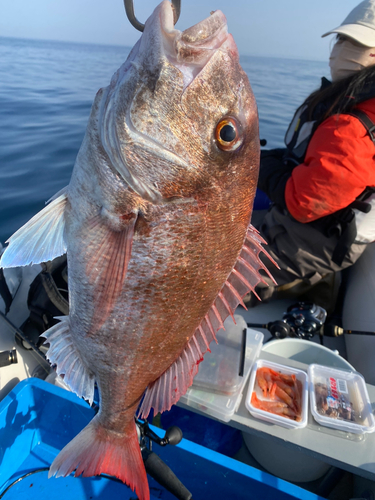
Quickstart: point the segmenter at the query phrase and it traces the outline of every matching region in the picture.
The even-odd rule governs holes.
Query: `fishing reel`
[[[143,421],[136,419],[137,431],[140,444],[141,450],[146,449],[152,450],[152,442],[154,442],[161,446],[165,446],[169,444],[174,445],[179,444],[182,439],[183,434],[180,428],[176,426],[173,426],[167,429],[163,438],[161,438],[150,428],[147,420]]]
[[[173,426],[167,429],[163,438],[159,437],[150,427],[147,420],[142,421],[135,419],[142,456],[146,471],[153,478],[161,485],[171,493],[179,500],[192,500],[192,495],[163,460],[156,453],[152,451],[152,442],[162,446],[171,445],[175,445],[179,444],[183,436],[181,429],[177,426]]]
[[[272,336],[272,338],[281,339],[288,337],[293,338],[311,339],[316,333],[321,333],[327,316],[326,310],[320,306],[317,305],[310,302],[298,302],[298,303],[291,305],[284,314],[281,320],[277,320],[266,324],[254,324],[248,323],[247,326],[252,327],[264,328],[268,329]]]
[[[327,317],[327,311],[320,306],[319,306],[310,302],[299,302],[296,304],[291,305],[283,316],[283,321],[290,327],[290,332],[288,336],[309,339],[313,337],[317,333],[319,333],[324,324]]]

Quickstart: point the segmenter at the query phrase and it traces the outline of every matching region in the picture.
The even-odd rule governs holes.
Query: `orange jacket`
[[[308,146],[304,162],[293,169],[291,176],[286,183],[285,192],[285,201],[289,212],[297,220],[304,223],[310,222],[346,207],[360,195],[367,186],[375,186],[375,146],[363,124],[354,116],[342,114],[329,117],[319,126],[313,135]],[[375,124],[375,97],[356,106],[365,112]]]

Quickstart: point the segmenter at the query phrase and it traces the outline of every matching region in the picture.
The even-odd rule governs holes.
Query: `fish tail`
[[[150,495],[146,472],[143,462],[134,420],[133,418],[125,434],[108,430],[101,425],[97,415],[72,441],[67,444],[55,459],[50,467],[49,476],[64,477],[69,475],[75,470],[75,477],[79,476],[88,477],[104,473],[118,478],[129,486],[137,495],[140,500],[150,500]]]

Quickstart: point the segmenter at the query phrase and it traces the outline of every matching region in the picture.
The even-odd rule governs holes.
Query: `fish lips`
[[[146,59],[148,65],[158,67],[163,56],[182,73],[184,81],[184,89],[188,86],[201,71],[220,48],[231,53],[235,57],[239,57],[237,47],[232,36],[228,33],[226,16],[219,10],[212,12],[209,17],[182,32],[174,28],[174,11],[170,0],[164,0],[155,10],[145,23],[145,27],[135,57]]]
[[[232,37],[228,33],[226,16],[219,10],[212,12],[210,16],[193,26],[181,32],[175,29],[173,25],[173,13],[170,2],[166,0],[160,6],[160,29],[162,34],[164,54],[168,61],[182,72],[184,80],[185,89],[201,71],[215,53],[218,50],[225,44],[228,51],[228,41],[230,46],[230,50],[238,55],[237,48]]]
[[[104,92],[100,116],[101,142],[114,168],[128,185],[142,198],[154,204],[160,204],[175,200],[165,199],[156,185],[152,185],[141,181],[129,166],[122,152],[120,135],[117,130],[116,107],[113,103],[123,84],[129,77],[130,72],[140,66],[146,67],[150,73],[157,72],[162,63],[166,60],[181,72],[184,91],[203,69],[214,55],[220,49],[231,52],[233,57],[238,57],[238,51],[232,36],[228,34],[226,16],[219,10],[214,12],[207,18],[182,32],[174,28],[174,11],[170,0],[163,0],[148,19],[141,37],[133,48],[127,60],[114,76],[109,87]],[[147,146],[157,156],[159,155],[173,164],[189,168],[184,159],[165,149],[163,145],[150,139]],[[131,131],[136,133],[128,113],[126,118]]]

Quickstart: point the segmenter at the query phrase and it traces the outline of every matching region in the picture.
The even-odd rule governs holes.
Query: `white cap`
[[[375,47],[375,0],[364,0],[352,10],[340,26],[322,35],[324,37],[330,34],[336,33],[348,36],[363,45],[370,47]]]

